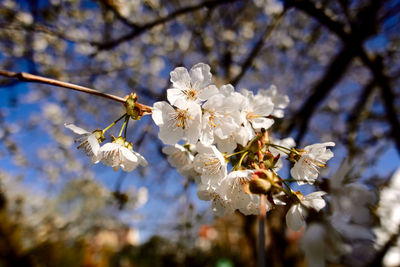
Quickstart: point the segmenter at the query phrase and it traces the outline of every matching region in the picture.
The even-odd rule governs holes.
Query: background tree
[[[147,0],[139,1],[117,0],[48,0],[3,0],[0,4],[0,69],[17,72],[23,71],[92,88],[119,96],[137,92],[140,102],[151,106],[156,101],[166,99],[166,89],[170,87],[169,72],[177,66],[190,67],[199,62],[210,64],[216,86],[231,83],[237,87],[255,90],[275,84],[279,91],[288,95],[291,101],[284,118],[275,122],[273,131],[282,137],[291,135],[300,146],[321,141],[335,141],[336,167],[343,158],[350,159],[359,167],[362,181],[369,184],[369,189],[378,189],[399,164],[400,143],[399,100],[399,37],[400,2],[396,0],[366,1],[257,0],[251,1],[233,0],[179,1]],[[195,246],[201,225],[213,223],[218,232],[218,241],[211,243],[225,250],[227,244],[234,244],[226,255],[237,253],[246,244],[244,259],[254,264],[256,253],[255,218],[237,216],[214,220],[207,206],[196,199],[193,182],[177,174],[165,159],[154,123],[147,117],[129,127],[129,134],[134,141],[134,148],[148,159],[149,166],[128,174],[116,173],[101,166],[90,167],[79,152],[72,149],[73,138],[63,127],[64,122],[72,122],[87,129],[104,128],[122,113],[121,106],[109,100],[39,84],[20,83],[15,79],[0,79],[1,187],[5,216],[24,231],[48,227],[41,237],[11,234],[6,224],[0,233],[16,240],[15,246],[4,252],[9,260],[24,260],[28,250],[50,240],[64,241],[65,232],[77,227],[76,235],[66,235],[75,242],[79,236],[95,236],[99,229],[115,229],[116,223],[138,227],[145,238],[157,234],[179,241],[175,244],[184,255],[191,255],[188,250]],[[284,221],[285,207],[267,214],[267,257],[272,266],[301,263],[303,254],[297,247],[298,236],[286,231]],[[380,262],[386,251],[386,247],[364,261],[358,261],[357,251],[365,249],[365,242],[349,256],[338,260],[344,264],[369,264]],[[149,201],[139,212],[141,216],[131,210],[144,202],[139,198],[141,186],[149,189]],[[41,208],[47,200],[55,210],[45,208],[42,213],[30,206],[36,198]],[[83,213],[78,221],[68,218],[72,207]],[[68,225],[53,223],[59,215]],[[26,216],[26,223],[18,216]],[[186,262],[175,255],[177,261]],[[94,194],[99,201],[91,200]],[[22,190],[27,185],[31,190]]]

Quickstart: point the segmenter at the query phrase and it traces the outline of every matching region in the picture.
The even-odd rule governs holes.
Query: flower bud
[[[271,188],[271,184],[269,181],[262,179],[252,179],[249,183],[249,191],[253,194],[267,194]]]
[[[105,139],[104,135],[103,130],[98,129],[94,131],[93,132],[93,133],[98,141],[100,142],[98,143],[102,143]]]
[[[141,115],[141,110],[136,106],[136,102],[138,98],[136,94],[131,93],[126,99],[125,105],[126,107],[126,113],[134,120],[139,120],[142,114]]]

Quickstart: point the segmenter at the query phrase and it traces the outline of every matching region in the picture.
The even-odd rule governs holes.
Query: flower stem
[[[128,125],[130,117],[131,116],[126,116],[125,118],[126,126],[125,124],[124,138],[126,139]]]
[[[231,154],[225,156],[225,158],[228,158],[232,156],[246,152],[246,150],[240,150],[242,151],[235,152]]]
[[[125,115],[125,120],[122,126],[119,134],[118,137],[122,136],[122,133],[127,123],[127,121],[126,117],[129,117]]]
[[[236,170],[241,167],[242,163],[242,162],[247,154],[248,154],[248,151],[245,151],[239,160],[239,162],[235,165],[234,170]]]
[[[292,150],[292,149],[279,145],[269,143],[266,145],[271,146],[283,152],[283,153],[290,154],[290,153]],[[284,151],[285,149],[287,151]],[[282,150],[283,148],[284,150]]]
[[[108,130],[114,125],[118,122],[127,115],[125,114],[127,113],[124,114],[119,118],[108,126],[103,130],[103,134]]]
[[[260,196],[260,203],[258,219],[258,266],[266,266],[265,263],[265,229],[266,209],[266,197],[263,193]]]

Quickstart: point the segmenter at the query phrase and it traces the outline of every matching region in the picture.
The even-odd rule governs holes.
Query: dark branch
[[[376,82],[377,81],[373,80],[367,84],[358,98],[358,100],[347,119],[348,131],[347,140],[345,140],[348,144],[349,156],[350,158],[354,157],[357,151],[355,144],[355,140],[357,136],[357,132],[359,123],[363,118],[365,113],[364,110],[366,106],[369,102],[370,97],[376,86]]]
[[[317,107],[324,99],[343,75],[348,66],[353,58],[358,55],[363,49],[362,45],[365,39],[372,35],[376,30],[375,24],[378,12],[384,1],[375,1],[371,0],[371,4],[360,10],[357,16],[357,23],[352,23],[352,33],[347,33],[343,24],[332,19],[321,9],[317,8],[314,4],[308,1],[300,0],[289,0],[287,3],[288,7],[295,7],[317,20],[323,25],[339,37],[344,42],[344,48],[332,62],[325,73],[323,78],[314,88],[313,93],[306,101],[286,129],[286,133],[291,132],[297,124],[299,127],[299,131],[296,139],[296,143],[300,143],[307,129],[309,121]]]
[[[234,86],[238,84],[238,83],[242,78],[246,72],[251,66],[253,62],[253,61],[261,50],[265,42],[271,35],[274,30],[279,24],[283,17],[286,10],[280,14],[275,18],[274,19],[273,23],[267,26],[264,32],[256,43],[246,59],[244,61],[242,65],[240,73],[229,82]]]
[[[341,78],[344,74],[347,68],[350,64],[354,56],[354,49],[351,47],[344,47],[330,64],[323,78],[314,86],[313,93],[305,102],[300,109],[293,118],[291,123],[286,130],[286,132],[291,132],[296,125],[299,124],[299,130],[298,134],[296,138],[296,143],[299,144],[304,136],[305,133],[308,127],[308,123],[318,106],[325,98],[335,85]]]
[[[205,1],[196,5],[189,6],[181,8],[164,17],[157,19],[153,21],[136,27],[133,31],[114,40],[109,41],[104,43],[92,42],[92,45],[96,46],[100,50],[106,50],[111,49],[126,41],[131,40],[137,37],[146,31],[158,25],[160,25],[174,19],[179,16],[188,13],[204,8],[212,8],[219,5],[231,2],[234,2],[238,0],[214,0],[210,1]]]
[[[376,57],[374,61],[366,54],[365,50],[360,50],[360,56],[363,62],[370,70],[373,74],[375,78],[381,89],[382,95],[383,100],[386,111],[386,115],[389,122],[391,126],[392,136],[396,144],[399,155],[400,153],[400,124],[395,106],[395,95],[392,90],[390,85],[390,81],[388,77],[383,73],[384,68],[382,60],[380,57]]]

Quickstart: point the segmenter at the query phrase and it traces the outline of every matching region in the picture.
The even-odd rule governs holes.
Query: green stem
[[[108,130],[114,125],[118,122],[127,115],[125,114],[127,113],[124,114],[119,118],[103,130],[103,134]]]
[[[266,145],[271,146],[285,153],[290,154],[291,151],[292,153],[292,149],[279,145],[269,143],[269,144]],[[282,150],[280,149],[284,149],[288,151],[289,151],[289,153]]]
[[[124,129],[126,125],[127,122],[126,118],[121,128],[120,132],[118,136],[119,138],[121,136]]]
[[[248,154],[248,151],[245,151],[241,157],[238,163],[235,165],[234,170],[236,170],[241,167],[242,162],[247,154]]]
[[[125,124],[124,138],[126,139],[128,125],[130,117],[131,116],[126,116],[125,118],[126,126]]]
[[[240,150],[242,151],[235,152],[231,154],[225,156],[225,158],[228,158],[232,156],[246,152],[246,150]]]

